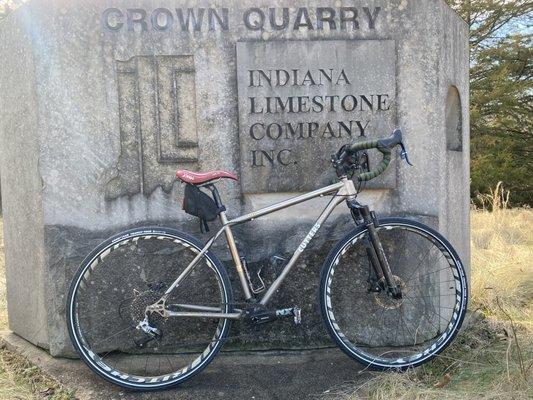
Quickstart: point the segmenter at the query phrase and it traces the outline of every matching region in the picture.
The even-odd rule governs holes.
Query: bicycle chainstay
[[[180,342],[180,346],[186,346],[207,345],[208,343],[227,342],[231,340],[244,339],[252,339],[256,342],[265,342],[269,339],[259,339],[257,333],[261,325],[263,325],[267,322],[272,322],[286,316],[290,316],[292,314],[288,314],[288,310],[298,310],[298,316],[294,318],[302,319],[301,318],[298,307],[281,310],[271,310],[260,304],[247,302],[235,302],[231,303],[208,303],[203,305],[208,306],[218,306],[231,304],[233,307],[243,309],[245,314],[242,320],[244,322],[249,326],[255,327],[255,333],[245,333],[237,335],[228,335],[227,337],[219,339],[213,339],[209,341],[195,342],[196,341]],[[261,316],[265,313],[275,314],[275,313],[282,310],[284,314],[266,320],[254,321],[253,316],[257,315]],[[166,306],[171,307],[172,303]]]

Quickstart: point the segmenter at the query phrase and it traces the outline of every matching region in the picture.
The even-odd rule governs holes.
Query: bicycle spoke
[[[411,280],[411,279],[416,271],[418,271],[420,266],[422,263],[421,261],[414,270],[413,274],[410,275],[407,279],[408,281]],[[423,276],[429,275],[433,273],[437,272],[439,271],[435,271],[427,274],[425,274],[421,276],[420,275],[418,276],[419,278]],[[427,256],[431,250],[430,248],[428,252],[426,255]],[[444,268],[441,270],[445,270],[449,268],[449,267],[448,268]],[[440,257],[444,257],[441,253],[440,256]],[[439,259],[440,261],[440,258]]]
[[[426,318],[429,323],[433,325],[432,326],[436,328],[438,332],[439,328],[435,325],[430,321],[430,320]],[[407,298],[411,303],[412,304],[415,306],[414,303],[411,302],[409,298]],[[426,317],[426,314],[423,315]]]
[[[180,380],[182,371],[191,371],[204,366],[206,357],[212,357],[227,339],[229,320],[220,318],[213,319],[185,318],[164,318],[155,313],[146,313],[146,307],[157,302],[166,289],[197,254],[200,245],[193,247],[187,243],[188,238],[147,235],[139,229],[139,239],[128,246],[116,246],[114,241],[102,258],[97,255],[87,258],[100,260],[96,265],[81,265],[78,274],[85,275],[83,287],[78,285],[74,291],[73,314],[77,315],[78,324],[70,323],[69,328],[80,341],[86,344],[81,353],[83,360],[92,359],[95,354],[100,354],[95,368],[101,375],[126,382],[134,388],[139,384],[139,378],[144,378],[145,385],[171,384]],[[203,257],[180,286],[167,300],[167,307],[177,304],[211,306],[221,311],[232,312],[234,305],[227,275],[221,267]],[[148,326],[136,329],[144,319]]]
[[[337,253],[338,260],[334,262],[335,274],[324,278],[323,282],[328,282],[327,300],[336,325],[328,325],[344,340],[336,342],[356,359],[381,367],[409,366],[411,362],[423,362],[440,348],[432,344],[447,344],[451,337],[449,333],[439,342],[446,329],[456,329],[458,304],[461,300],[455,295],[461,284],[455,271],[460,266],[445,252],[445,248],[427,237],[427,233],[419,234],[415,228],[405,229],[401,226],[384,229],[382,224],[377,230],[379,238],[388,260],[395,283],[400,289],[402,296],[396,298],[388,294],[388,290],[382,287],[368,292],[365,275],[369,270],[371,279],[375,275],[367,254],[361,255],[365,248],[362,240],[346,239],[346,247]]]
[[[127,327],[99,341],[93,345],[95,347],[100,344],[110,339],[115,337],[121,333],[125,332],[126,330],[131,329],[131,327]]]
[[[432,296],[432,298],[443,297],[450,297],[452,294],[455,295],[455,291],[454,291],[447,294],[441,294]],[[426,296],[406,296],[406,298],[415,299],[431,299],[430,297]]]

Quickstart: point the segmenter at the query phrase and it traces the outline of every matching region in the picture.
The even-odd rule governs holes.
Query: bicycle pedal
[[[297,325],[301,324],[302,319],[301,316],[301,309],[297,307],[295,307],[294,309],[293,307],[294,323]]]
[[[292,307],[294,308],[281,309],[276,311],[276,316],[279,318],[293,316],[294,323],[297,325],[301,324],[301,309],[298,307]]]

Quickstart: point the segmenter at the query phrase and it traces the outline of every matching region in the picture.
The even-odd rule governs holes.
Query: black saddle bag
[[[215,220],[222,210],[218,208],[212,197],[201,191],[201,189],[194,185],[186,184],[182,210],[189,214],[197,217],[200,219],[201,229],[205,227],[205,231],[209,231],[207,222]]]

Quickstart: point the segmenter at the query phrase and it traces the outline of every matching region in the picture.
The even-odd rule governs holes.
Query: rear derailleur
[[[135,344],[140,348],[144,348],[148,343],[154,340],[159,340],[162,336],[162,332],[155,327],[151,326],[147,315],[145,318],[141,321],[139,323],[136,327],[137,330],[139,330],[145,334],[142,338],[134,339]]]

